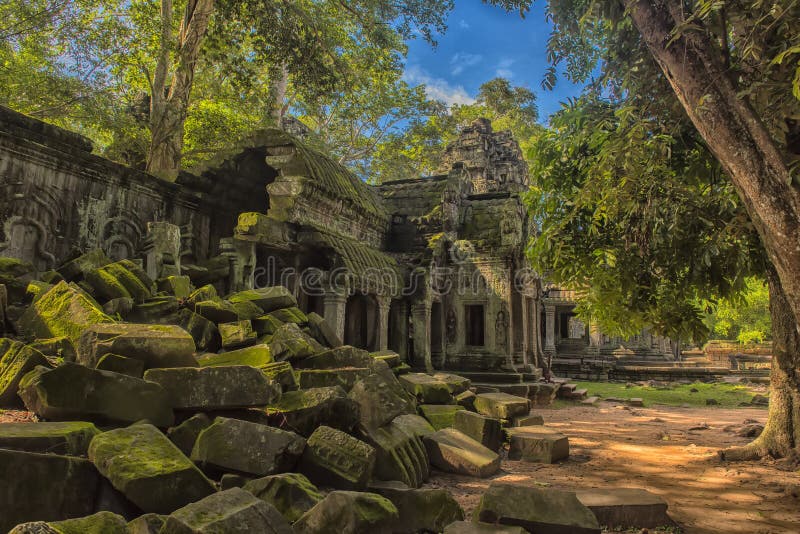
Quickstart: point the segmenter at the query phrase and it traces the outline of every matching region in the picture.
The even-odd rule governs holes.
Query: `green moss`
[[[659,404],[677,406],[685,405],[706,407],[707,399],[713,399],[720,403],[716,406],[707,406],[711,408],[719,407],[730,408],[738,407],[742,404],[749,404],[756,392],[744,385],[721,383],[708,383],[696,382],[692,384],[673,384],[663,387],[639,386],[629,386],[624,383],[606,382],[576,382],[579,388],[586,388],[590,395],[596,395],[605,398],[613,397],[623,399],[642,398],[646,405]]]
[[[50,526],[61,534],[127,534],[127,524],[124,518],[111,512],[104,511],[93,515],[86,517],[49,523]]]
[[[121,262],[117,262],[98,269],[113,278],[121,285],[125,288],[125,289],[135,301],[140,302],[151,296],[152,281],[149,287],[138,277]],[[138,269],[131,261],[126,263],[133,268]]]
[[[18,387],[23,377],[37,366],[50,367],[47,359],[38,351],[27,346],[22,343],[4,338],[0,338],[0,406],[19,406],[20,402],[17,394]]]
[[[67,337],[74,345],[84,331],[91,325],[101,323],[114,323],[112,319],[101,311],[89,298],[64,282],[60,282],[34,302],[25,313],[21,321],[25,334],[33,338]]]
[[[218,354],[213,354],[202,357],[198,359],[198,364],[202,367],[226,366],[237,365],[246,365],[258,368],[262,367],[273,362],[272,354],[268,345],[263,344]]]
[[[457,412],[466,409],[462,406],[458,405],[419,405],[419,411],[437,431],[438,430],[455,426],[455,416]]]

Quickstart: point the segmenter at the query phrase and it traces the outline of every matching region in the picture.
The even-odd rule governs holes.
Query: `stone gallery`
[[[605,337],[573,317],[570,293],[549,286],[525,267],[523,249],[535,227],[519,199],[529,180],[519,147],[508,132],[494,132],[488,121],[476,120],[447,151],[441,175],[371,186],[290,134],[266,130],[197,174],[182,173],[173,184],[93,155],[90,142],[79,136],[0,107],[0,408],[25,408],[38,422],[0,423],[0,530],[17,533],[165,533],[600,532],[600,526],[649,527],[669,524],[664,501],[642,490],[596,493],[546,490],[493,482],[468,523],[460,506],[445,489],[424,487],[432,469],[472,477],[491,477],[499,471],[506,445],[510,460],[553,464],[569,456],[569,439],[530,413],[532,405],[551,403],[559,386],[540,379],[548,360],[616,355],[668,358],[668,342],[644,335],[627,343]]]

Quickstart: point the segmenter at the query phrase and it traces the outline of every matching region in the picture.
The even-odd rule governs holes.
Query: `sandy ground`
[[[536,483],[561,489],[623,487],[643,488],[661,496],[668,502],[670,515],[685,533],[800,533],[800,474],[773,460],[745,463],[722,463],[716,455],[718,449],[750,441],[722,429],[749,419],[764,423],[767,412],[763,409],[682,408],[676,407],[629,408],[602,402],[596,407],[577,406],[560,409],[540,409],[547,425],[559,429],[570,437],[571,459],[554,466],[504,460],[500,474],[486,480],[481,480],[435,472],[429,484],[448,488],[470,516],[487,486],[493,480]]]

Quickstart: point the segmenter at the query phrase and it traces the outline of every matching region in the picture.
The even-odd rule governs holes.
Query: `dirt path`
[[[546,484],[559,489],[619,487],[643,488],[662,496],[668,502],[670,515],[686,533],[737,533],[748,534],[800,532],[800,475],[771,460],[750,463],[724,464],[717,459],[716,450],[750,441],[723,430],[728,425],[741,424],[748,418],[764,423],[767,410],[750,408],[736,409],[660,407],[646,408],[629,408],[601,402],[598,407],[576,407],[540,410],[547,425],[561,430],[570,437],[571,458],[554,466],[504,460],[501,473],[489,480],[479,480],[436,472],[430,481],[430,485],[448,487],[470,516],[491,479]],[[690,430],[707,425],[707,430]]]

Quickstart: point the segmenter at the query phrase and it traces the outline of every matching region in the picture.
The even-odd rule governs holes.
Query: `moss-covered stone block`
[[[358,381],[371,375],[372,371],[367,368],[346,368],[342,369],[302,369],[295,372],[300,389],[304,389],[338,386],[349,392]]]
[[[144,372],[144,361],[109,353],[102,356],[96,365],[96,369],[106,371],[127,375],[137,378],[141,378]]]
[[[252,319],[252,327],[259,337],[266,335],[273,336],[283,324],[283,323],[271,315],[265,315]]]
[[[146,419],[159,426],[168,427],[173,423],[173,414],[166,392],[157,384],[120,374],[92,369],[73,363],[66,363],[52,370],[40,366],[24,376],[20,383],[19,394],[28,409],[43,418],[53,420],[85,420],[130,423]]]
[[[171,427],[167,432],[167,436],[186,456],[190,456],[195,443],[200,433],[211,425],[212,421],[210,417],[203,413],[199,413],[194,415],[175,427]]]
[[[471,386],[471,380],[462,376],[451,373],[437,372],[432,375],[432,379],[444,382],[450,390],[451,394],[456,395],[460,394],[468,390]]]
[[[504,441],[503,429],[501,424],[501,420],[465,410],[461,410],[456,413],[454,427],[491,450],[496,451],[500,448]]]
[[[199,302],[218,299],[219,297],[218,293],[215,287],[211,284],[200,287],[192,292],[188,299],[189,303],[195,304]]]
[[[113,320],[107,315],[84,293],[63,281],[54,286],[31,305],[19,319],[18,324],[23,335],[30,339],[44,339],[64,336],[75,346],[85,330],[92,326],[102,324],[114,324]]]
[[[286,288],[282,286],[275,286],[266,288],[247,290],[236,293],[229,296],[228,300],[233,303],[248,301],[254,303],[262,309],[265,314],[279,309],[297,306],[296,300],[290,291]]]
[[[282,323],[294,323],[300,325],[304,325],[309,322],[307,317],[298,307],[294,306],[292,307],[279,309],[269,313],[268,315],[276,319]]]
[[[394,523],[399,519],[399,513],[395,505],[389,500],[377,494],[373,493],[346,491],[335,491],[330,493],[321,501],[308,511],[293,525],[296,533],[312,534],[351,533],[391,534]]]
[[[492,417],[510,420],[517,416],[522,416],[527,415],[530,411],[530,401],[526,398],[516,396],[505,393],[482,393],[477,395],[474,405],[478,413]]]
[[[255,304],[249,301],[240,301],[242,302],[228,303],[229,307],[236,312],[239,320],[251,320],[260,317],[264,315],[264,311]]]
[[[281,326],[273,336],[269,344],[273,355],[276,361],[290,361],[294,362],[325,350],[319,343],[310,336],[304,332],[295,323],[288,323]]]
[[[231,304],[220,299],[216,299],[200,301],[194,304],[193,311],[197,314],[216,324],[237,322],[239,319],[239,314]]]
[[[309,438],[299,465],[298,470],[308,477],[311,481],[320,486],[351,490],[363,490],[371,478],[375,462],[375,449],[366,443],[339,430],[325,426],[319,426]]]
[[[258,476],[263,476],[290,471],[294,468],[305,447],[306,440],[297,434],[257,423],[221,417],[217,417],[212,424],[200,433],[192,449],[191,459],[204,469],[212,472],[231,471]]]
[[[65,263],[56,270],[68,281],[78,281],[83,279],[86,273],[109,264],[112,262],[101,249],[94,249]]]
[[[102,511],[90,516],[49,523],[50,527],[60,534],[129,534],[127,528],[127,523],[123,517],[117,514],[106,511]]]
[[[307,315],[309,329],[312,336],[323,345],[334,348],[342,346],[343,344],[342,340],[338,337],[333,329],[327,321],[321,316],[313,312]]]
[[[459,405],[443,405],[423,404],[418,407],[420,414],[427,419],[436,430],[453,427],[455,426],[456,414],[460,411],[464,410],[464,407]]]
[[[164,319],[178,312],[181,308],[181,304],[177,297],[169,296],[157,296],[135,305],[132,311],[128,314],[127,319],[132,322],[146,323],[150,324],[157,323],[164,323]]]
[[[130,521],[127,526],[128,534],[159,534],[166,520],[167,516],[162,514],[148,513],[149,514],[144,514]]]
[[[390,422],[400,414],[416,414],[416,403],[414,397],[405,390],[394,375],[388,372],[370,374],[364,377],[353,386],[348,396],[359,405],[360,428],[371,430],[376,429]]]
[[[223,366],[225,367],[175,368],[151,369],[145,372],[144,379],[159,385],[166,391],[171,407],[180,410],[214,410],[240,408],[254,406],[263,406],[275,401],[280,397],[281,389],[277,384],[267,379],[259,369],[248,366]]]
[[[157,287],[159,292],[163,292],[180,299],[187,299],[191,296],[193,288],[189,276],[168,276],[168,277],[157,280]]]
[[[231,533],[294,534],[292,528],[279,511],[269,504],[257,498],[250,493],[239,488],[232,488],[207,497],[177,510],[168,517],[162,530],[163,534],[214,534]]]
[[[178,326],[184,329],[193,338],[196,347],[198,351],[217,352],[221,346],[221,338],[216,324],[188,309],[184,308],[173,314],[158,321],[162,324],[170,324]]]
[[[237,365],[244,365],[259,368],[274,362],[269,346],[264,344],[224,352],[219,354],[206,354],[197,358],[198,365],[202,367],[213,367]]]
[[[370,485],[369,491],[376,493],[388,499],[398,508],[399,518],[393,528],[393,532],[397,534],[414,534],[418,532],[442,532],[446,526],[453,522],[463,520],[465,516],[462,508],[449,492],[443,489],[413,489],[400,482],[376,482]]]
[[[196,349],[193,338],[182,328],[172,325],[156,325],[125,323],[100,324],[87,328],[80,337],[77,347],[77,361],[83,365],[94,367],[103,355],[110,353],[141,360],[147,369],[165,367],[197,366],[193,355]]]
[[[91,460],[103,476],[110,480],[113,486],[144,512],[169,513],[190,503],[195,502],[215,492],[215,487],[189,459],[165,436],[154,426],[147,424],[136,424],[129,427],[109,431],[96,436],[91,442],[88,453]]]
[[[6,532],[17,524],[34,521],[54,521],[89,515],[94,511],[94,501],[100,478],[94,466],[85,459],[75,457],[0,449],[0,532]]]
[[[69,362],[74,362],[76,358],[76,353],[74,347],[67,337],[60,337],[45,339],[39,339],[29,344],[29,347],[40,352],[46,357],[60,359]]]
[[[337,369],[350,367],[359,368],[373,368],[375,360],[370,357],[367,351],[347,345],[323,351],[303,359],[296,363],[295,367],[299,369]]]
[[[293,391],[297,390],[298,386],[292,365],[288,362],[273,362],[260,367],[261,371],[270,379],[280,384],[283,392]]]
[[[299,473],[283,473],[269,476],[250,481],[243,486],[244,490],[250,492],[256,497],[272,505],[291,523],[297,521],[300,517],[323,499],[323,494],[303,475]]]
[[[8,449],[75,456],[84,456],[93,437],[100,433],[93,423],[78,421],[76,422],[0,423],[0,449]]]
[[[551,488],[546,489],[517,484],[493,482],[483,496],[473,515],[473,519],[489,523],[498,523],[522,526],[527,532],[568,532],[572,534],[600,534],[601,530],[597,520],[590,510],[580,502],[575,493],[555,490]]]
[[[220,324],[218,326],[221,338],[222,346],[225,349],[235,349],[256,344],[258,336],[252,327],[251,321],[247,320]]]
[[[358,405],[349,398],[341,387],[328,387],[286,392],[278,401],[268,405],[265,410],[271,424],[297,433],[305,437],[310,436],[318,426],[325,425],[345,431],[351,431],[358,422]]]
[[[364,439],[376,449],[376,463],[372,479],[400,481],[410,487],[420,487],[428,478],[430,473],[428,456],[421,435],[403,424],[402,416],[376,429],[362,429]]]
[[[452,428],[446,428],[424,437],[424,442],[432,465],[441,470],[447,472],[483,478],[490,476],[498,472],[500,468],[500,456],[495,452],[485,447],[480,443],[459,431]]]
[[[23,376],[38,366],[51,367],[48,361],[42,353],[20,342],[0,337],[0,406],[7,407],[18,407],[23,404],[17,394],[19,384]]]
[[[124,297],[132,298],[136,302],[142,302],[151,296],[155,285],[140,268],[130,261],[124,260],[119,262],[109,264],[87,272],[84,276],[84,280],[94,289],[94,296],[108,300]]]
[[[430,404],[449,404],[452,400],[452,394],[447,383],[423,373],[407,373],[399,377],[400,382],[406,389],[410,393],[416,397],[421,403]]]

